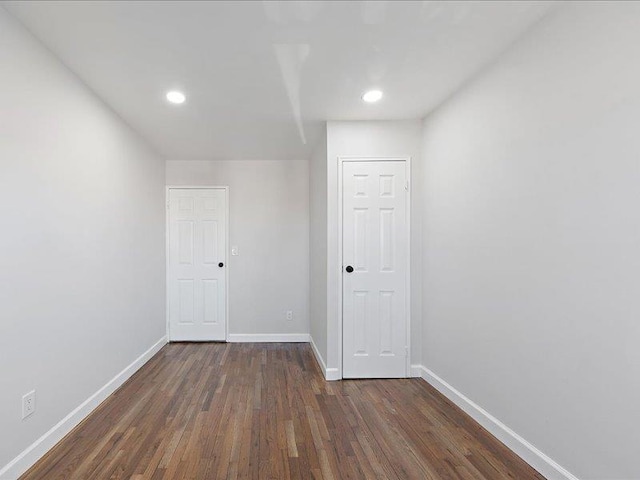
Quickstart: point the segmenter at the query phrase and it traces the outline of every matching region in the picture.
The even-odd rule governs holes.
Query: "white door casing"
[[[227,311],[227,261],[226,257],[227,241],[227,188],[206,188],[168,188],[168,255],[167,284],[169,339],[173,341],[225,341],[227,329],[226,323]]]
[[[342,201],[343,369],[342,378],[400,378],[408,376],[408,322],[409,202],[407,161],[343,161],[342,182]]]

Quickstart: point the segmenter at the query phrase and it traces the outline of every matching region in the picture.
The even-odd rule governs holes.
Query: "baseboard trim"
[[[296,334],[229,334],[227,340],[232,343],[308,343],[310,338],[309,334],[303,333]]]
[[[469,415],[505,445],[549,480],[579,480],[578,478],[500,421],[446,382],[432,371],[421,365],[411,365],[412,376],[422,378]]]
[[[327,381],[335,381],[340,380],[342,379],[340,375],[339,370],[338,368],[327,368],[325,373],[325,377]]]
[[[325,376],[326,378],[326,365],[324,360],[321,355],[317,346],[312,336],[310,334],[310,344],[316,360],[319,365],[322,372]]]
[[[168,341],[165,335],[123,370],[43,435],[0,470],[0,480],[15,480],[23,474],[84,419],[101,403],[114,392],[140,368],[158,352]]]
[[[316,360],[327,381],[331,381],[340,380],[339,372],[337,368],[327,368],[326,364],[315,343],[311,334],[309,337],[311,346]]]

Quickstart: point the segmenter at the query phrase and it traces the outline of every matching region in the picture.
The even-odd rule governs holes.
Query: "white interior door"
[[[227,193],[225,188],[169,188],[169,197],[168,302],[170,341],[226,341],[226,255]]]
[[[408,237],[409,233],[407,167],[405,161],[343,161],[343,378],[395,378],[407,376],[408,334],[407,296],[408,280]]]

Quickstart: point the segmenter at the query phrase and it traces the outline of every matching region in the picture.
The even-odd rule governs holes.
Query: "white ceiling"
[[[21,2],[10,1],[1,3],[161,154],[171,159],[305,159],[311,153],[325,120],[408,119],[423,117],[508,46],[552,7],[550,2],[497,1],[493,2],[308,1],[202,2],[111,1],[105,2],[43,1]],[[381,102],[371,106],[360,101],[362,92],[375,86],[386,94]],[[182,106],[168,105],[163,96],[168,89],[184,90],[188,101]]]

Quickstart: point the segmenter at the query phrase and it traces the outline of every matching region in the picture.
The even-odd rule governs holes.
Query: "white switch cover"
[[[36,404],[35,403],[35,390],[34,390],[22,396],[22,418],[24,419],[33,414],[35,411]]]
[[[237,256],[239,255],[239,251],[238,246],[232,246],[231,248],[231,252],[232,256]]]

